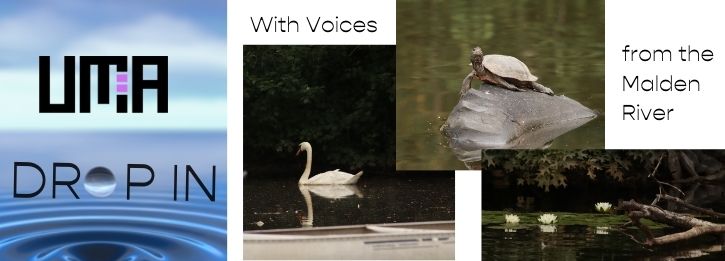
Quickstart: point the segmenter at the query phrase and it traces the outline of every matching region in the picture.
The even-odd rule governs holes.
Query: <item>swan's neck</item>
[[[308,181],[311,170],[312,154],[312,150],[307,148],[306,153],[307,162],[306,160],[306,166],[302,175],[299,181],[300,184],[304,184]]]

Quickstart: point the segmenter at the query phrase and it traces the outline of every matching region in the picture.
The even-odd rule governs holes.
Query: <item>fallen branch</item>
[[[647,237],[643,244],[649,246],[667,244],[710,234],[721,234],[725,235],[725,225],[713,223],[690,216],[669,211],[660,208],[656,206],[641,204],[633,200],[621,202],[617,209],[626,211],[628,216],[631,220],[631,224],[636,225]],[[656,222],[676,227],[687,229],[686,231],[658,237],[654,237],[648,227],[640,222],[640,218],[645,218]],[[661,198],[667,199],[665,196]]]
[[[658,194],[657,197],[661,198],[666,200],[677,204],[689,209],[699,212],[699,213],[714,217],[721,218],[725,218],[725,214],[717,212],[711,209],[708,209],[702,208],[686,202],[679,198],[664,194]]]
[[[690,239],[704,235],[711,234],[718,234],[725,233],[725,225],[714,225],[712,226],[697,226],[683,232],[671,234],[659,237],[652,239],[649,245],[662,245],[680,241]]]
[[[653,170],[648,176],[649,177],[653,178],[659,185],[659,193],[658,195],[653,201],[650,205],[657,205],[660,199],[659,195],[663,194],[663,185],[669,186],[669,187],[673,188],[684,196],[686,195],[684,192],[677,187],[668,183],[660,181],[655,175],[660,165],[665,154],[661,154],[658,160],[656,165]]]

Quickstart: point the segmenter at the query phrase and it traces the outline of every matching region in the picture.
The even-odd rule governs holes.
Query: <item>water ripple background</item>
[[[226,260],[226,139],[224,133],[186,134],[155,133],[151,134],[129,134],[75,135],[67,135],[62,143],[52,142],[56,137],[29,136],[17,133],[14,138],[20,143],[29,141],[46,142],[45,150],[39,152],[35,146],[15,146],[8,140],[15,135],[3,135],[0,139],[0,219],[0,260],[172,260]],[[12,198],[12,161],[31,161],[41,165],[46,173],[46,186],[42,193],[33,199]],[[169,171],[174,164],[192,164],[206,186],[211,190],[210,175],[207,166],[217,165],[216,201],[211,202],[191,178],[189,202],[184,200],[184,172],[179,172],[177,201],[173,200],[173,173]],[[95,198],[89,195],[81,185],[87,170],[97,165],[108,166],[114,173],[118,186],[109,198]],[[52,182],[52,162],[72,162],[81,168],[81,180],[73,187],[81,199],[76,199],[65,186],[57,186],[57,198],[51,198]],[[145,163],[154,167],[156,178],[150,187],[132,187],[131,200],[126,200],[125,163]],[[89,136],[112,143],[109,149],[98,148],[89,143],[81,142],[69,147],[68,137],[88,140]],[[23,191],[33,191],[37,184]],[[22,184],[34,184],[25,179]],[[81,157],[67,157],[74,154]],[[143,175],[139,174],[138,179],[143,179]],[[122,140],[114,144],[113,140]]]

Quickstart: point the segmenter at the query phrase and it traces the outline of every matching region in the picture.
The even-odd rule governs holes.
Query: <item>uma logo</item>
[[[80,56],[80,91],[79,96],[81,113],[90,113],[91,96],[91,67],[96,64],[98,75],[98,104],[109,104],[110,97],[109,90],[109,67],[115,64],[117,72],[115,76],[117,113],[128,113],[128,83],[127,56]],[[148,89],[157,90],[157,113],[168,113],[168,56],[132,56],[132,79],[131,83],[132,91],[132,113],[143,113],[143,91]],[[64,80],[63,103],[55,104],[50,103],[50,56],[39,56],[39,113],[75,113],[75,64],[76,60],[74,56],[64,56]],[[156,79],[143,79],[144,65],[156,66]]]

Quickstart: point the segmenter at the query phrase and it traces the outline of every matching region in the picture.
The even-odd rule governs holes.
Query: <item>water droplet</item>
[[[106,197],[113,193],[115,189],[116,185],[116,181],[114,176],[112,172],[108,169],[104,167],[95,167],[88,172],[85,178],[84,187],[88,193],[95,197],[101,198]]]

